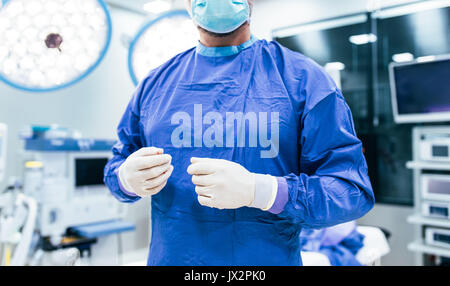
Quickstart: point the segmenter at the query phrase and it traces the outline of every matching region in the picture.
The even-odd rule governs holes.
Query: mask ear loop
[[[250,4],[251,1],[245,0],[246,1],[249,8],[249,16],[247,22],[250,26],[251,22],[252,15],[253,9],[253,4]]]
[[[192,18],[192,1],[196,1],[195,0],[191,0],[191,6],[189,3],[190,1],[188,0],[183,1],[185,2],[185,7],[187,11],[191,18]]]
[[[250,24],[250,19],[252,15],[254,5],[254,1],[252,0],[246,0],[247,3],[249,8],[249,22]]]

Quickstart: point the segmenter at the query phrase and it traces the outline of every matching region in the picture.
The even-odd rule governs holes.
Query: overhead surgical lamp
[[[57,90],[71,85],[78,82],[94,70],[103,59],[109,46],[111,38],[111,19],[104,0],[3,0],[3,6],[0,10],[0,80],[16,88],[33,92],[40,92]]]
[[[138,32],[130,44],[128,60],[130,75],[136,86],[151,70],[156,68],[180,53],[191,48],[196,46],[198,42],[198,33],[188,13],[183,10],[178,11],[173,11],[165,13],[145,24]]]
[[[172,5],[170,2],[161,0],[153,0],[143,5],[143,9],[148,12],[157,14],[169,11]]]

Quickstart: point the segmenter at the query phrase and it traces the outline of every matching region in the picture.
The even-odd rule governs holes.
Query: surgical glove
[[[198,158],[191,158],[191,164],[187,170],[189,174],[193,176],[191,181],[196,185],[195,190],[198,195],[198,200],[201,205],[213,208],[222,209],[235,209],[243,207],[252,207],[267,210],[273,205],[276,195],[278,187],[275,177],[251,173],[239,164],[230,161],[218,159]]]
[[[143,148],[130,155],[127,159],[119,168],[118,175],[120,182],[125,190],[129,193],[135,194],[141,197],[149,197],[159,193],[166,185],[173,171],[173,166],[170,164],[172,159],[170,155],[164,154],[162,149],[151,147]]]

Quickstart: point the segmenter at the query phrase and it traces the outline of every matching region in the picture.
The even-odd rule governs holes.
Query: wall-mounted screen
[[[392,102],[395,121],[399,123],[429,122],[450,121],[450,56],[437,60],[433,60],[426,62],[416,62],[405,64],[392,64],[390,70]]]
[[[444,7],[436,6],[436,1],[425,1],[415,5],[410,5],[403,7],[383,10],[376,14],[377,24],[377,34],[379,40],[377,44],[377,60],[378,66],[376,90],[377,94],[375,106],[375,113],[380,125],[391,128],[395,124],[393,110],[391,103],[391,89],[389,77],[389,66],[392,62],[401,63],[411,62],[419,58],[424,58],[434,55],[442,55],[450,53],[450,35],[449,31],[450,23],[450,7]],[[421,5],[423,9],[417,9],[419,4]]]

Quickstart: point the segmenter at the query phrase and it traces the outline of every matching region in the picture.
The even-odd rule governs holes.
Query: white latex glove
[[[255,174],[250,172],[239,164],[230,161],[218,159],[198,158],[191,158],[191,164],[188,168],[187,172],[192,176],[192,182],[196,185],[195,190],[198,195],[198,200],[201,205],[213,208],[224,209],[235,209],[243,207],[253,207],[266,210],[272,206],[277,189],[276,180],[273,176]]]
[[[167,154],[163,154],[163,150],[159,148],[147,147],[148,148],[143,148],[130,155],[127,159],[119,168],[118,174],[120,182],[127,192],[133,193],[141,197],[147,197],[152,196],[160,192],[166,185],[173,171],[173,167],[171,164],[172,157]]]

